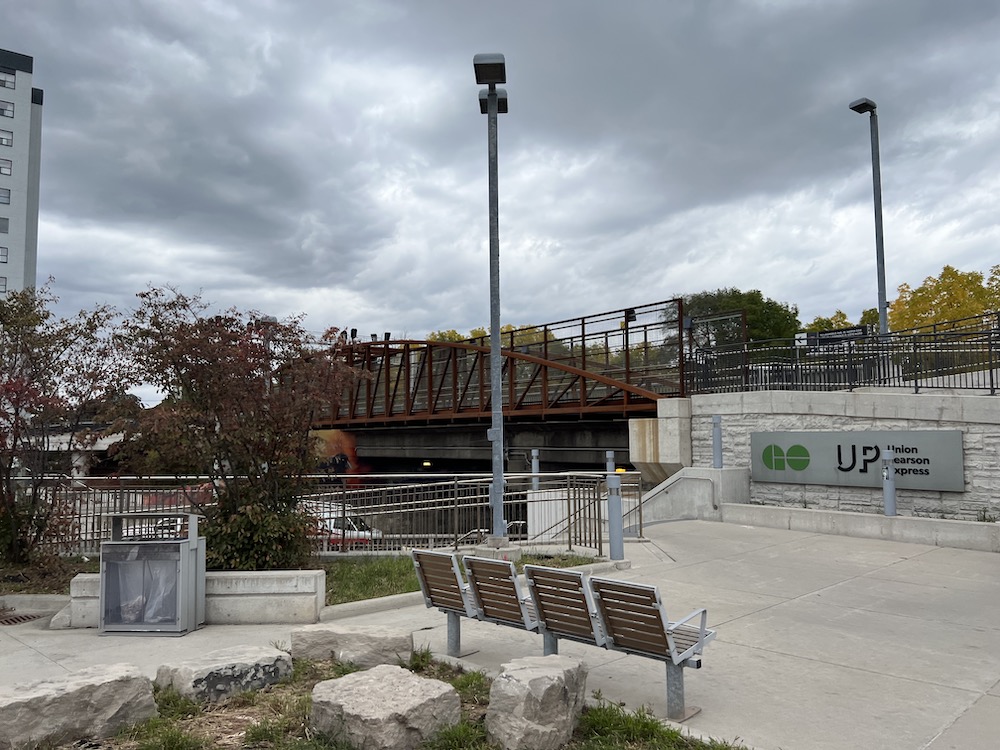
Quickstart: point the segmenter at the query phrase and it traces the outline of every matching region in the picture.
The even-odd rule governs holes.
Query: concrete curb
[[[70,600],[69,595],[45,594],[9,594],[0,596],[0,608],[10,608],[21,614],[28,613],[35,614],[40,613],[55,614],[69,604]]]
[[[320,611],[320,621],[325,622],[337,619],[370,614],[412,606],[420,605],[424,603],[422,591],[413,592],[351,602],[335,605],[327,605]]]

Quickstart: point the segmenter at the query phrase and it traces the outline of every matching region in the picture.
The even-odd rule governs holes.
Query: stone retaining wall
[[[932,393],[767,391],[744,393],[698,395],[691,399],[692,466],[709,468],[712,464],[712,415],[722,416],[723,454],[725,467],[750,467],[750,433],[766,431],[806,431],[959,430],[963,432],[965,492],[897,490],[898,514],[974,521],[1000,514],[1000,397]],[[882,513],[882,488],[861,488],[752,482],[750,502],[767,505],[869,513]]]

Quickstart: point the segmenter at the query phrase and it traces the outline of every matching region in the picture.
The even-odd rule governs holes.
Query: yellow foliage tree
[[[425,340],[439,342],[459,342],[467,340],[470,337],[459,333],[456,329],[452,329],[435,331],[428,334]]]
[[[996,308],[1000,297],[1000,265],[994,266],[991,271],[988,284],[984,282],[984,274],[976,271],[963,272],[947,264],[937,277],[929,276],[915,289],[904,283],[898,287],[898,298],[890,305],[889,320],[891,329],[895,331],[911,329],[976,316]]]

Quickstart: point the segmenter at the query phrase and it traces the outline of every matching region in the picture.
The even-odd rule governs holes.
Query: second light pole
[[[850,109],[860,114],[870,113],[870,122],[873,180],[878,294],[878,307],[880,338],[886,337],[888,330],[885,267],[883,237],[882,207],[877,110],[877,104],[869,98],[862,98],[854,101],[849,105]]]
[[[497,115],[508,111],[506,91],[496,86],[506,82],[505,60],[502,54],[490,53],[474,55],[474,66],[477,84],[489,86],[479,92],[480,112],[488,116],[489,221],[490,302],[491,427],[487,435],[491,444],[492,480],[490,487],[490,504],[492,515],[492,530],[491,543],[498,547],[503,545],[506,534],[506,526],[503,516],[504,479],[503,440],[503,402],[500,324],[500,281],[499,258],[497,130]]]

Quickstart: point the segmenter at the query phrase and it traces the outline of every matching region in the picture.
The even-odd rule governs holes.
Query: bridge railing
[[[552,362],[606,375],[622,382],[666,395],[679,395],[682,387],[683,351],[682,300],[676,299],[559,321],[538,326],[526,326],[501,333],[502,348],[533,355]],[[468,341],[489,348],[490,342],[488,335]]]
[[[301,497],[301,508],[315,518],[314,541],[318,552],[392,551],[414,546],[457,547],[477,544],[491,534],[492,514],[489,504],[490,475],[421,475],[417,476],[395,475],[364,475],[356,487],[317,476],[315,488]],[[52,487],[50,501],[52,505],[51,524],[41,547],[56,554],[97,555],[102,541],[111,540],[111,513],[205,513],[215,502],[212,486],[204,476],[180,479],[117,478],[113,480],[77,480]],[[504,496],[504,515],[509,536],[517,543],[593,549],[602,555],[607,533],[607,475],[600,473],[507,474]],[[154,519],[147,516],[125,522],[124,535],[140,538],[171,538],[187,531],[173,518]],[[639,473],[622,474],[623,511],[633,520],[641,498]]]
[[[674,300],[537,326],[527,326],[502,333],[503,410],[523,415],[583,414],[616,411],[620,413],[655,410],[655,400],[661,396],[684,395],[684,366],[681,300]],[[318,423],[331,427],[390,422],[487,418],[491,413],[491,362],[488,336],[458,342],[401,340],[356,342],[344,349],[347,363],[362,375],[346,389],[334,411],[317,414]]]
[[[926,331],[917,333],[893,333],[884,338],[870,337],[827,344],[810,345],[794,340],[755,341],[745,344],[696,351],[688,366],[688,390],[692,393],[768,390],[849,390],[864,387],[890,387],[911,389],[915,392],[926,389],[972,390],[995,395],[1000,377],[1000,330],[995,328],[986,330],[967,329]]]

